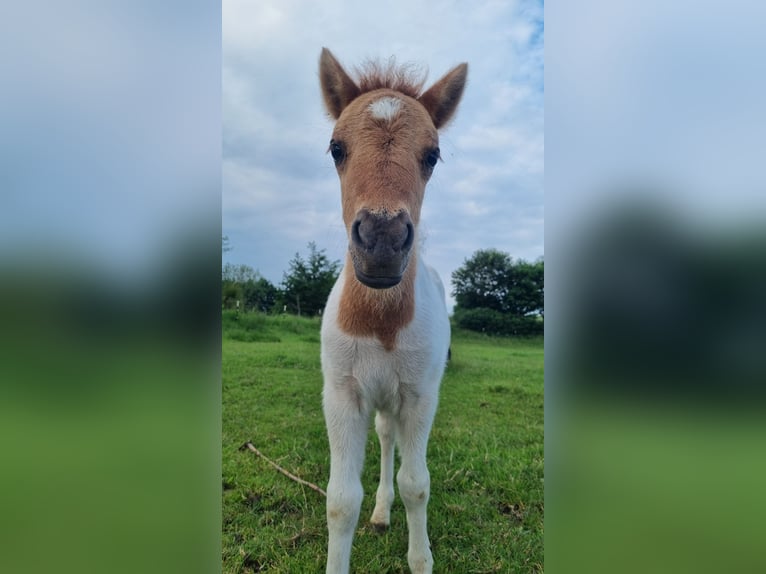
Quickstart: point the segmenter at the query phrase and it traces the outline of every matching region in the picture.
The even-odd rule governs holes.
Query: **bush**
[[[513,335],[530,336],[544,334],[544,322],[542,318],[537,316],[516,316],[486,308],[465,309],[456,307],[453,318],[458,327],[493,335]]]

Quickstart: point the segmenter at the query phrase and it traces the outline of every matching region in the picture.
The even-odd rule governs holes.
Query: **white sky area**
[[[455,120],[440,134],[441,158],[428,185],[419,229],[423,258],[439,272],[449,294],[451,273],[478,249],[495,248],[509,253],[513,257],[532,261],[544,254],[544,175],[543,2],[480,1],[431,3],[420,0],[394,1],[377,5],[332,1],[282,0],[254,2],[223,0],[223,92],[222,233],[228,236],[233,250],[223,255],[223,262],[248,264],[277,285],[296,251],[306,256],[308,242],[313,241],[333,259],[344,261],[348,242],[341,217],[339,180],[327,148],[334,125],[323,108],[318,77],[318,60],[322,46],[329,48],[348,71],[370,58],[422,65],[428,72],[427,87],[460,62],[469,63],[468,83]]]

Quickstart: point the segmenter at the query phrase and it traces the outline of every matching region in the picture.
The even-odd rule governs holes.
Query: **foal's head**
[[[320,58],[320,80],[326,108],[336,122],[329,148],[341,181],[343,217],[349,237],[349,251],[357,279],[366,286],[377,289],[389,288],[398,284],[406,271],[415,239],[426,184],[440,158],[438,130],[452,118],[462,95],[467,75],[467,63],[458,65],[422,94],[422,81],[412,81],[403,70],[372,68],[355,83],[325,47]]]

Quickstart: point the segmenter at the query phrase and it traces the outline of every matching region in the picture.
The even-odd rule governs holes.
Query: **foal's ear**
[[[465,62],[454,68],[440,79],[430,88],[418,98],[421,103],[429,113],[436,128],[439,129],[448,123],[453,116],[461,99],[466,82],[468,66]]]
[[[320,57],[319,68],[321,88],[327,110],[334,119],[338,119],[344,108],[360,94],[360,89],[348,75],[337,60],[327,48],[323,48]]]

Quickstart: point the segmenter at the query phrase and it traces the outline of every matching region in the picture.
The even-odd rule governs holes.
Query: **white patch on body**
[[[398,98],[390,96],[386,96],[371,103],[368,108],[374,118],[384,120],[389,122],[393,120],[400,110],[402,102]]]

